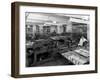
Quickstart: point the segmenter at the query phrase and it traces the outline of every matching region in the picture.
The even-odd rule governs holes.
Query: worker
[[[78,46],[83,46],[85,45],[83,44],[88,42],[86,38],[85,38],[83,35],[80,39]]]

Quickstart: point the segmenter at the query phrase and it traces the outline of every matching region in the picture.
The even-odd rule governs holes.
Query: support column
[[[72,22],[70,20],[67,25],[66,33],[67,32],[72,33]]]

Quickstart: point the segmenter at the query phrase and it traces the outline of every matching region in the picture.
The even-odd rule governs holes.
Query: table
[[[81,65],[85,64],[89,62],[89,51],[86,51],[85,49],[85,51],[81,49],[78,50],[70,51],[69,52],[61,53],[62,56],[69,60],[74,64],[77,65]],[[80,51],[82,52],[79,52]],[[82,54],[81,55],[81,53],[82,53]],[[86,53],[87,53],[87,54],[86,55]]]

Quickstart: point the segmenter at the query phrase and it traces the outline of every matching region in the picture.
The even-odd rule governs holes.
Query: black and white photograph
[[[89,34],[90,28],[90,15],[82,14],[73,14],[55,13],[48,13],[30,12],[25,12],[25,37],[26,61],[26,67],[34,67],[51,66],[56,66],[67,65],[65,66],[72,65],[88,65],[90,62],[90,51],[89,53],[90,38]]]
[[[17,77],[31,77],[46,76],[63,75],[76,74],[93,73],[97,73],[97,7],[93,6],[88,6],[68,5],[48,4],[36,3],[32,3],[16,2],[12,4],[12,76]]]

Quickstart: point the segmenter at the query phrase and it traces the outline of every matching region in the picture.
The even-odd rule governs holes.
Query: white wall
[[[99,73],[97,74],[89,74],[73,75],[69,75],[59,76],[47,77],[31,78],[27,78],[17,79],[10,77],[10,73],[11,75],[10,71],[11,65],[10,67],[11,59],[10,61],[11,57],[11,2],[14,1],[16,0],[13,0],[1,0],[0,5],[0,65],[1,63],[0,68],[0,80],[100,80],[100,55],[99,53],[98,55],[99,59],[98,62],[99,60],[98,64],[99,62],[98,68],[99,66]],[[95,6],[95,5],[99,7],[99,10],[100,8],[100,6],[97,5],[100,5],[100,1],[100,0],[17,0],[15,1],[27,1],[34,2],[49,3],[64,4],[83,5]],[[100,44],[100,36],[98,39],[99,43],[97,44]],[[100,27],[99,27],[98,32],[100,35]],[[98,20],[99,23],[100,20],[100,15],[98,17],[99,22]],[[99,48],[99,52],[100,54],[100,49]],[[100,14],[100,11],[99,12],[98,14]],[[97,25],[100,26],[100,22],[99,25]]]

